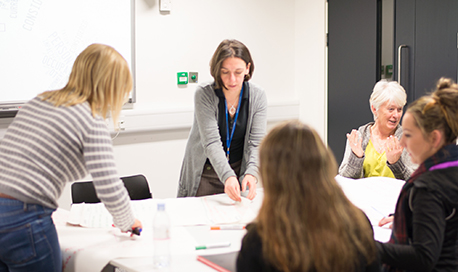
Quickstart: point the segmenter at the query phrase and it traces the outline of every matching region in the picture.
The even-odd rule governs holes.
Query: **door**
[[[397,0],[395,3],[395,32],[394,47],[395,59],[394,78],[399,81],[406,90],[409,103],[434,89],[438,79],[441,77],[448,77],[457,80],[458,51],[457,46],[458,20],[458,0],[443,0],[439,1],[421,0]]]
[[[373,88],[379,77],[380,59],[377,24],[378,17],[377,0],[328,0],[328,140],[328,144],[335,156],[338,164],[342,161],[346,140],[346,133],[368,122],[373,120],[369,104],[369,98]]]

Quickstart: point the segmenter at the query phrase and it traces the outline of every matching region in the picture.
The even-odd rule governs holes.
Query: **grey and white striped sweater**
[[[129,197],[122,182],[118,176],[114,159],[111,138],[105,120],[101,117],[93,117],[89,104],[85,103],[69,107],[57,107],[36,97],[24,105],[8,128],[4,137],[0,142],[0,192],[11,196],[26,203],[33,203],[56,209],[58,200],[66,183],[84,178],[88,172],[92,176],[98,196],[112,215],[115,224],[123,230],[128,230],[134,223],[134,217],[130,206]]]

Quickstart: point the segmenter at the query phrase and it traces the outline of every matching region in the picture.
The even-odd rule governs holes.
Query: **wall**
[[[230,0],[172,0],[172,9],[170,13],[161,13],[158,8],[159,0],[136,0],[136,78],[137,102],[132,109],[125,110],[122,117],[125,121],[125,129],[113,141],[117,165],[121,176],[143,173],[148,179],[155,198],[175,197],[178,183],[179,173],[192,118],[193,99],[195,84],[189,84],[183,88],[176,85],[176,72],[198,71],[200,82],[211,80],[209,72],[209,61],[218,44],[225,38],[235,38],[245,43],[250,50],[255,63],[255,69],[253,81],[265,89],[268,99],[268,123],[269,127],[285,119],[298,118],[316,128],[324,138],[326,131],[326,99],[325,0]],[[65,189],[59,201],[60,207],[68,209],[71,203],[70,183]],[[9,122],[3,119],[0,123],[0,138]]]
[[[328,102],[327,91],[327,51],[326,44],[327,22],[327,6],[325,0],[295,0],[295,54],[294,73],[295,91],[299,98],[300,106],[300,120],[310,125],[316,129],[323,139],[327,139],[327,114],[328,110],[327,106]]]
[[[172,11],[168,14],[158,12],[158,0],[141,0],[137,2],[137,86],[141,90],[138,94],[138,107],[143,107],[143,103],[151,104],[154,109],[173,106],[179,108],[192,107],[194,84],[190,84],[186,87],[180,89],[176,84],[176,72],[185,71],[197,71],[201,82],[211,80],[209,72],[209,62],[214,51],[219,43],[225,38],[235,38],[246,44],[252,54],[255,66],[253,81],[258,83],[264,87],[268,95],[269,101],[275,101],[296,100],[296,96],[291,71],[288,67],[294,67],[295,48],[294,17],[294,0],[282,1],[281,7],[276,0],[233,0],[229,2],[221,0],[172,0]]]

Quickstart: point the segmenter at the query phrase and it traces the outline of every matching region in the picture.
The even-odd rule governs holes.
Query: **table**
[[[83,272],[100,271],[108,264],[123,268],[128,271],[151,271],[153,251],[152,220],[158,202],[164,202],[172,222],[170,243],[172,260],[170,269],[165,271],[215,271],[197,260],[197,256],[239,251],[241,246],[241,240],[245,234],[246,230],[210,230],[210,226],[224,224],[241,224],[245,225],[255,218],[262,202],[263,192],[260,188],[253,202],[245,198],[239,203],[232,201],[224,194],[195,198],[153,199],[146,200],[132,201],[132,206],[136,217],[141,220],[144,228],[140,236],[131,237],[127,234],[109,226],[95,228],[68,226],[67,221],[73,222],[72,215],[67,211],[58,209],[53,216],[56,226],[63,256],[64,272]],[[231,241],[230,247],[201,250],[195,250],[195,246],[205,244]],[[105,224],[105,220],[97,218],[90,222],[83,222],[83,225],[98,224]],[[84,207],[99,209],[104,204],[85,204]],[[99,210],[102,217],[106,216]]]
[[[58,210],[53,217],[55,221],[63,254],[64,272],[82,272],[101,271],[107,266],[118,267],[125,271],[134,272],[153,271],[152,258],[153,253],[152,222],[155,206],[160,201],[165,201],[172,222],[171,235],[171,267],[167,271],[214,271],[213,269],[196,260],[198,254],[206,255],[238,251],[241,246],[241,240],[245,234],[246,230],[210,230],[210,226],[214,224],[245,224],[251,222],[255,217],[262,203],[263,193],[262,188],[257,190],[257,196],[252,202],[246,199],[237,205],[224,194],[197,198],[154,199],[141,202],[152,214],[135,214],[143,223],[144,229],[141,235],[132,237],[114,228],[92,228],[68,226],[69,212]],[[383,217],[393,212],[397,198],[404,181],[388,178],[370,178],[355,180],[337,176],[336,179],[349,199],[366,213],[374,228],[374,238],[379,241],[387,242],[392,231],[385,227],[381,228],[377,226],[378,221]],[[201,244],[223,242],[231,241],[231,246],[227,248],[210,249],[196,251],[195,246]],[[133,201],[133,207],[138,204]],[[238,218],[233,217],[238,214]]]

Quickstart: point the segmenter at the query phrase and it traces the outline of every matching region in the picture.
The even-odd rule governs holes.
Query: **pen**
[[[381,217],[382,215],[384,219],[386,217],[384,213],[383,213],[374,207],[372,205],[371,208],[381,215]]]
[[[211,226],[210,230],[241,230],[245,229],[245,226],[241,225],[223,225],[221,226]]]
[[[131,236],[133,236],[133,234],[135,234],[139,236],[140,236],[141,232],[142,232],[142,228],[141,228],[135,227],[137,228],[133,228],[127,232],[131,232]],[[112,226],[112,227],[116,227],[113,223]]]
[[[132,231],[132,235],[135,234],[139,236],[140,236],[141,232],[142,232],[142,228],[141,228],[135,227],[137,228],[132,228],[131,233]]]
[[[223,243],[219,243],[209,244],[197,246],[194,248],[197,250],[205,249],[218,248],[224,247],[228,247],[232,244],[230,242],[227,242]]]

